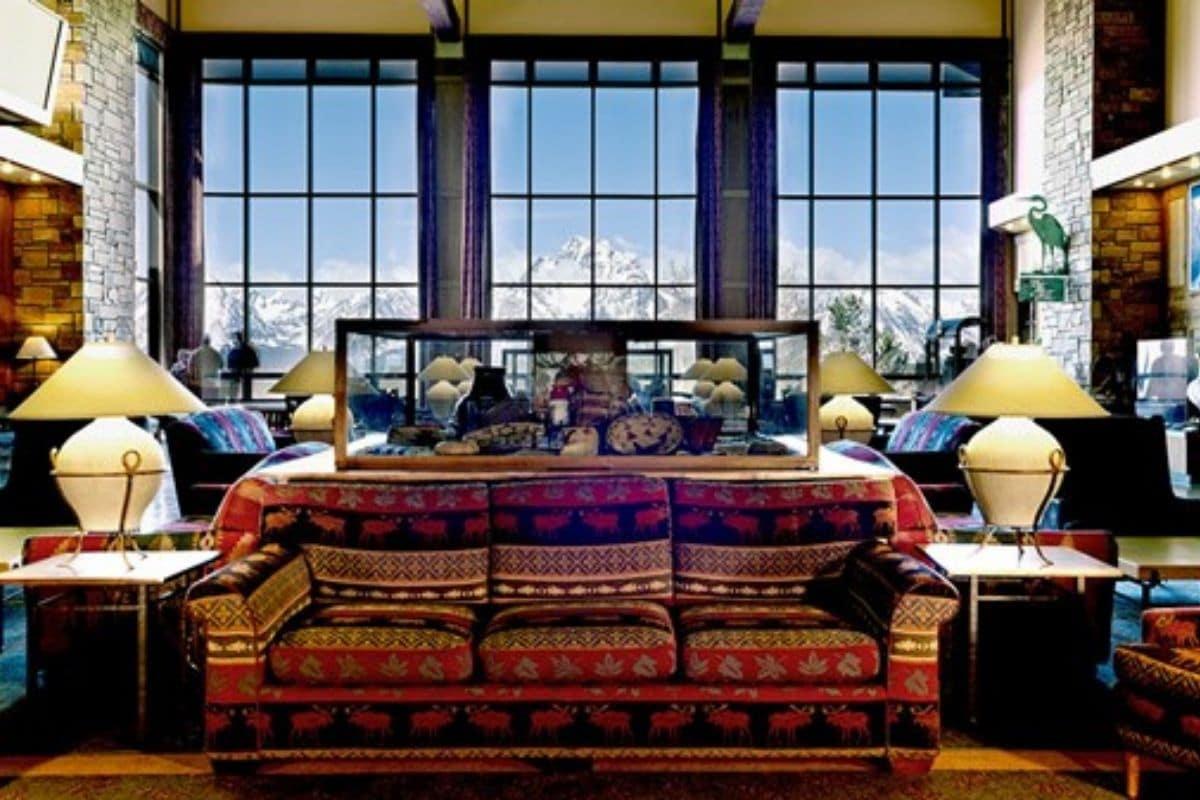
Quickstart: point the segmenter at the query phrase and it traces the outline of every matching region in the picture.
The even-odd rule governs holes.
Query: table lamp
[[[474,364],[470,372],[452,357],[448,355],[434,357],[418,374],[418,379],[431,385],[426,392],[426,401],[434,417],[444,424],[453,413],[461,394],[454,386],[472,380]]]
[[[16,360],[31,361],[34,383],[37,384],[38,372],[38,361],[56,360],[58,356],[48,341],[44,336],[33,335],[26,338],[15,356]]]
[[[894,388],[855,352],[844,351],[829,354],[821,361],[819,375],[821,393],[833,396],[818,410],[823,442],[849,439],[868,444],[875,430],[875,418],[869,409],[852,396],[894,392]]]
[[[118,533],[119,548],[124,552],[127,534],[138,529],[142,515],[160,487],[166,464],[162,448],[149,433],[130,422],[126,416],[154,416],[201,411],[205,407],[200,400],[133,344],[121,342],[86,343],[19,406],[10,417],[15,420],[50,420],[95,419],[50,453],[53,472],[62,495],[77,516],[81,532]]]
[[[457,389],[458,393],[464,397],[469,391],[473,380],[475,367],[483,365],[483,362],[472,356],[466,356],[458,362],[460,367],[468,374],[468,379],[459,383]]]
[[[333,439],[335,404],[334,398],[336,370],[334,353],[326,349],[309,353],[270,388],[268,392],[293,397],[308,397],[294,411],[292,417],[292,429],[297,441],[318,441],[331,443]]]
[[[1050,433],[1035,423],[1030,417],[1067,418],[1108,416],[1107,412],[1086,393],[1038,345],[994,343],[927,406],[927,410],[956,415],[996,418],[960,448],[960,466],[988,527],[1014,529],[1018,546],[1022,545],[1026,534],[1032,535],[1048,503],[1056,494],[1068,465],[1062,447]],[[1038,547],[1038,555],[1048,563]]]

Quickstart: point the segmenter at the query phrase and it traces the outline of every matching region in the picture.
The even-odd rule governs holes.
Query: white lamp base
[[[333,443],[335,400],[331,394],[318,394],[311,397],[295,409],[292,419],[292,430],[298,442],[318,441],[328,443]],[[348,426],[353,426],[353,417],[347,409],[347,418]]]
[[[1032,529],[1036,527],[1045,508],[1060,486],[1067,466],[1062,448],[1050,433],[1026,417],[999,417],[984,428],[960,449],[960,463],[984,519],[989,525],[1021,529]]]
[[[869,443],[874,432],[874,418],[868,408],[848,394],[841,394],[835,396],[821,406],[819,410],[819,419],[823,444],[847,438],[865,444]]]

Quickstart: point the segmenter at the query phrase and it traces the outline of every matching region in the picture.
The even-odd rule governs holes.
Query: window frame
[[[134,214],[136,220],[137,206],[143,192],[146,196],[150,207],[158,212],[147,220],[147,231],[152,239],[151,257],[144,276],[140,274],[137,263],[143,242],[134,241],[134,278],[135,286],[133,323],[137,326],[138,312],[137,284],[144,283],[146,295],[145,328],[140,334],[145,336],[147,354],[156,361],[161,357],[162,339],[162,274],[165,255],[166,213],[164,202],[166,191],[166,151],[165,110],[167,105],[165,74],[165,50],[160,44],[140,31],[134,31],[134,82],[145,77],[158,87],[158,101],[155,106],[155,117],[147,131],[153,135],[156,160],[153,183],[141,180],[136,167],[142,155],[136,151],[142,121],[135,87],[135,115],[134,124],[135,168],[133,172],[134,200]],[[154,53],[153,66],[142,57],[143,48]],[[135,343],[139,333],[135,329]]]

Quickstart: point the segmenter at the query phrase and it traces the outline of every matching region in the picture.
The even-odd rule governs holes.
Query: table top
[[[1200,536],[1194,537],[1117,537],[1120,566],[1128,573],[1144,570],[1153,570],[1157,571],[1187,569],[1200,570]]]
[[[60,554],[0,574],[0,584],[66,586],[92,585],[115,586],[144,586],[161,585],[217,559],[221,554],[217,551],[180,550],[176,551],[145,551],[127,552],[128,564],[120,551],[82,552],[76,555]]]
[[[1046,565],[1032,546],[1026,546],[1022,555],[1015,545],[997,544],[982,545],[970,543],[955,544],[937,543],[921,545],[921,549],[950,577],[1016,578],[1119,578],[1122,574],[1119,569],[1071,548],[1059,546],[1042,547],[1042,551],[1051,563]]]

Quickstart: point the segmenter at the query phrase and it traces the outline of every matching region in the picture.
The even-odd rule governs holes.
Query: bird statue
[[[1047,213],[1048,204],[1046,198],[1040,195],[1034,195],[1028,198],[1033,203],[1027,214],[1028,223],[1040,240],[1042,249],[1042,273],[1053,273],[1061,271],[1054,266],[1054,250],[1062,251],[1062,273],[1068,272],[1068,258],[1067,254],[1070,238],[1060,223],[1054,215]],[[1047,259],[1051,264],[1047,269]]]

